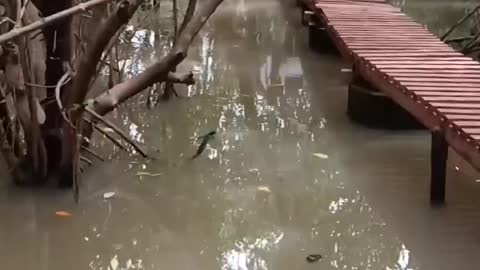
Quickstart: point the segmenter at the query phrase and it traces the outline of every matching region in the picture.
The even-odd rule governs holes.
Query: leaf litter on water
[[[321,153],[313,153],[313,156],[323,159],[328,159],[329,157],[328,155]]]
[[[63,217],[70,217],[73,215],[70,212],[66,211],[56,211],[55,214],[56,216]]]
[[[113,198],[115,196],[115,192],[107,192],[103,194],[103,197],[105,200]]]
[[[140,176],[146,176],[155,177],[163,175],[163,173],[158,173],[142,172],[137,172],[137,174],[135,175]]]
[[[322,255],[318,254],[312,254],[306,257],[307,262],[312,263],[314,263],[320,260],[321,258],[322,260]]]

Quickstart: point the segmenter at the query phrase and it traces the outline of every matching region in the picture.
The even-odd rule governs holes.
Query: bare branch
[[[82,150],[83,150],[88,153],[90,154],[101,161],[105,161],[105,159],[95,152],[87,147],[83,146],[81,146]]]
[[[469,18],[476,12],[480,9],[480,5],[477,5],[472,11],[467,14],[453,25],[441,38],[442,41],[444,41],[455,29]]]
[[[80,160],[85,162],[90,166],[91,166],[93,162],[89,159],[83,156],[80,156]]]
[[[192,72],[184,73],[179,73],[169,72],[167,79],[167,81],[171,82],[172,83],[182,83],[187,85],[191,85],[195,84],[195,80]]]
[[[27,7],[30,1],[31,0],[26,0],[22,8],[21,9],[19,18],[21,19],[19,20],[22,20],[25,13]]]
[[[92,110],[86,106],[85,110],[90,114],[98,121],[102,122],[105,125],[110,128],[114,131],[123,139],[128,143],[138,152],[144,157],[148,157],[144,150],[142,150],[140,146],[139,146],[126,134],[119,128],[116,125],[105,119],[103,117]]]
[[[190,0],[184,17],[181,25],[179,29],[179,33],[182,33],[185,28],[192,18],[195,12],[197,1],[198,0]]]
[[[33,31],[43,28],[65,18],[84,12],[89,9],[98,5],[106,3],[113,0],[91,0],[85,3],[81,3],[71,8],[62,11],[42,19],[23,27],[16,28],[0,36],[0,44]]]
[[[173,39],[175,40],[177,38],[178,32],[178,13],[177,0],[172,0],[173,2],[173,6],[172,10],[173,14],[172,13],[173,21]]]
[[[71,72],[69,71],[67,71],[60,79],[57,84],[55,88],[55,93],[56,101],[62,116],[66,123],[67,123],[73,128],[75,128],[73,124],[68,118],[65,113],[64,107],[63,107],[60,93],[61,89],[61,87],[67,83],[69,82]]]
[[[193,16],[192,20],[188,24],[178,38],[178,42],[169,54],[159,61],[148,68],[141,74],[115,86],[108,91],[96,98],[95,110],[99,115],[103,115],[114,109],[120,104],[129,98],[139,93],[150,86],[160,81],[165,80],[170,70],[177,65],[187,57],[187,51],[192,42],[203,26],[216,9],[224,0],[211,0],[204,3],[201,10]]]
[[[118,141],[116,139],[101,128],[95,123],[85,118],[82,119],[87,123],[92,125],[94,129],[98,131],[108,139],[114,144],[120,148],[120,149],[126,151],[124,152],[129,152],[129,150]]]
[[[110,41],[115,35],[130,19],[144,0],[122,0],[117,5],[113,12],[106,21],[102,24],[92,40],[92,44],[88,45],[86,53],[81,59],[70,93],[72,94],[67,99],[67,106],[71,106],[76,103],[79,104],[83,102],[88,92],[89,85],[91,80],[94,76],[96,71],[96,66],[101,59],[105,48],[109,45]]]

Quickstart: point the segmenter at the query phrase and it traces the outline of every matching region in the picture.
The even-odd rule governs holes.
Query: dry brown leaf
[[[63,217],[70,217],[73,215],[70,212],[66,211],[59,211],[55,212],[56,216]]]

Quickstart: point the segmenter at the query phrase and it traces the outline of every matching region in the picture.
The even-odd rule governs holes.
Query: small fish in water
[[[318,262],[321,258],[322,260],[322,255],[318,254],[312,254],[308,256],[307,255],[306,260],[307,262],[312,263]]]
[[[216,134],[216,131],[212,131],[207,134],[203,136],[199,137],[199,139],[201,138],[203,139],[202,142],[197,150],[195,155],[191,158],[192,160],[198,157],[205,149],[210,140],[212,140],[213,139],[215,134]]]

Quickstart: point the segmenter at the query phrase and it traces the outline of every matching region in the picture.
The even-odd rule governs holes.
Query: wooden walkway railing
[[[381,0],[302,0],[304,9],[312,10],[320,27],[324,27],[341,55],[352,63],[355,72],[372,85],[385,93],[432,131],[432,160],[431,201],[436,202],[445,202],[446,162],[449,145],[476,169],[480,169],[480,64],[456,51],[441,41],[420,24],[401,12],[399,8],[394,7]]]

